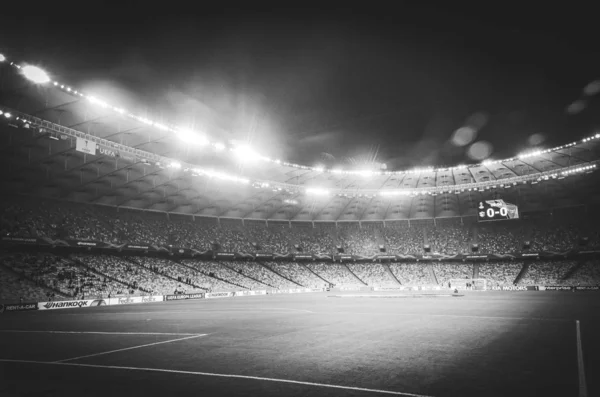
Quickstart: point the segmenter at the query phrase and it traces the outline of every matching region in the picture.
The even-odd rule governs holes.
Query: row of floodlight
[[[297,193],[302,190],[299,188],[289,189],[276,186],[273,188],[269,182],[261,181],[251,181],[247,178],[234,176],[218,171],[196,167],[189,167],[182,170],[186,172],[190,172],[196,176],[204,176],[209,178],[245,184],[251,184],[253,188],[262,189],[267,189],[272,188],[274,192],[285,192],[289,194]],[[450,188],[446,191],[427,190],[421,189],[417,190],[405,189],[393,189],[381,190],[378,194],[383,197],[398,196],[432,195],[450,193],[459,193],[467,191],[483,191],[491,188],[495,189],[499,186],[501,188],[509,188],[517,185],[517,181],[506,184],[502,183],[495,185],[485,187],[463,188],[458,188],[454,189]],[[583,172],[588,172],[593,171],[596,167],[596,163],[558,172],[534,179],[531,183],[537,183],[543,180],[556,179],[562,179],[567,176]],[[303,190],[307,195],[314,196],[328,196],[332,193],[329,189],[318,187],[308,187]],[[167,163],[156,162],[155,165],[163,169],[181,170],[183,167],[182,163],[173,160]],[[25,128],[29,128],[30,120],[19,116],[15,119],[22,122]],[[9,119],[13,118],[12,113],[0,109],[0,116]],[[336,195],[349,197],[348,193],[342,192],[337,192]],[[371,197],[375,197],[375,194],[366,194],[360,193],[360,196]],[[598,139],[598,136],[588,139]],[[146,161],[144,162],[149,165],[150,163]],[[528,183],[523,180],[523,184]]]
[[[56,81],[52,81],[48,74],[37,66],[29,65],[20,66],[11,61],[12,66],[17,67],[27,79],[39,84],[44,84],[50,82],[56,87],[73,95],[86,98],[93,104],[116,112],[158,129],[176,134],[183,141],[198,146],[210,146],[217,151],[223,151],[227,146],[222,142],[211,142],[205,134],[186,128],[163,124],[150,119],[132,114],[120,107],[111,105],[107,102],[93,95],[87,95],[64,84]],[[243,152],[243,156],[235,156],[239,159],[248,161],[259,160],[285,166],[319,172],[347,175],[356,175],[366,177],[377,175],[388,175],[411,174],[426,172],[451,171],[478,166],[478,164],[468,166],[464,165],[436,169],[432,167],[401,171],[346,170],[337,168],[329,169],[322,167],[311,167],[270,158],[258,153],[246,143],[238,143],[228,142],[233,145],[229,149],[236,152]],[[480,164],[486,166],[509,161],[521,160],[533,157],[574,146],[578,143],[574,142],[549,149],[525,153],[512,158],[500,160],[486,160]],[[600,133],[591,137],[583,139],[581,143],[600,138]],[[0,62],[6,61],[6,57],[0,53]]]

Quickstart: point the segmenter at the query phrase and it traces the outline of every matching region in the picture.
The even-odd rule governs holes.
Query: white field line
[[[330,312],[312,312],[315,314],[325,314],[329,315],[334,314],[345,314],[368,315],[402,316],[432,317],[466,318],[481,319],[493,319],[516,320],[529,320],[542,321],[569,322],[573,320],[569,319],[556,319],[550,318],[528,317],[516,317],[494,316],[463,315],[441,314],[415,313],[380,312],[360,312],[338,311],[334,311]]]
[[[576,320],[576,327],[577,349],[578,368],[579,382],[579,397],[587,397],[587,388],[585,372],[583,357],[583,352],[581,339],[580,322],[579,320]]]
[[[163,341],[147,344],[141,345],[125,348],[108,351],[86,355],[56,361],[53,363],[61,363],[69,361],[72,361],[85,358],[94,357],[118,352],[130,350],[162,344],[171,343],[184,340],[196,338],[207,335],[208,334],[197,334],[197,335],[165,341]]]
[[[67,316],[82,316],[119,315],[146,314],[165,314],[188,313],[209,313],[213,312],[217,313],[222,312],[273,312],[277,311],[286,312],[298,312],[315,313],[315,312],[303,309],[281,308],[263,308],[259,309],[247,308],[237,308],[235,309],[225,308],[223,309],[205,309],[183,310],[155,311],[143,311],[109,312],[101,312],[59,313],[55,313],[56,315]]]
[[[282,379],[251,376],[202,372],[162,369],[118,366],[83,364],[75,363],[53,362],[22,360],[0,359],[0,362],[24,363],[72,366],[93,368],[116,369],[121,370],[154,372],[176,374],[203,376],[252,380],[293,384],[325,388],[367,392],[380,394],[384,394],[411,397],[433,397],[428,395],[410,393],[386,390],[375,389],[347,386],[310,382]]]
[[[62,334],[88,334],[111,335],[138,335],[175,336],[201,336],[205,334],[185,333],[171,333],[149,332],[110,332],[88,331],[60,331],[48,330],[50,331],[42,330],[0,330],[1,333],[39,333]]]

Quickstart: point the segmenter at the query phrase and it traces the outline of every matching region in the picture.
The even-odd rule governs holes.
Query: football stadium
[[[0,53],[0,179],[2,186],[0,221],[0,396],[142,395],[311,396],[584,396],[600,395],[600,366],[595,359],[600,353],[600,188],[600,129],[588,128],[584,134],[564,131],[551,146],[536,139],[525,151],[515,143],[507,156],[491,155],[489,144],[475,137],[486,126],[481,115],[448,132],[448,141],[470,154],[467,161],[445,165],[391,166],[376,157],[343,162],[326,153],[315,162],[296,155],[282,158],[277,149],[232,135],[217,125],[156,108],[152,103],[117,94],[126,82],[111,81],[112,90],[89,82],[106,76],[84,76],[85,60],[77,57],[23,59],[20,53]],[[600,91],[600,81],[588,84],[578,105],[568,107],[572,117]]]

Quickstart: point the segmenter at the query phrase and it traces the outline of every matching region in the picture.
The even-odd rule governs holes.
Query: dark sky
[[[592,9],[553,8],[546,5],[528,9],[517,3],[490,7],[488,2],[478,9],[456,6],[412,6],[407,2],[395,9],[372,11],[365,2],[360,9],[333,9],[315,8],[276,10],[254,6],[252,10],[222,9],[197,3],[194,7],[162,2],[153,6],[151,2],[124,4],[97,1],[36,10],[33,14],[15,4],[3,10],[0,50],[13,58],[36,62],[54,73],[55,78],[78,87],[92,89],[149,116],[173,120],[205,130],[213,137],[248,138],[265,154],[310,165],[322,162],[322,153],[329,153],[338,163],[374,157],[394,169],[420,165],[451,165],[472,161],[468,155],[468,146],[458,147],[449,143],[453,133],[479,113],[479,126],[475,141],[488,141],[493,149],[492,158],[509,157],[532,146],[527,142],[532,134],[542,134],[541,148],[568,142],[598,131],[598,97],[583,95],[583,87],[600,77],[600,46]],[[565,112],[567,105],[583,98],[587,107],[575,114]]]

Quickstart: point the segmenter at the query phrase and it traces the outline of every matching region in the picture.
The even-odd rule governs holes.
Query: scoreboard
[[[490,221],[514,219],[519,219],[518,207],[516,205],[504,202],[504,200],[488,200],[480,202],[477,209],[478,217],[478,221]]]

